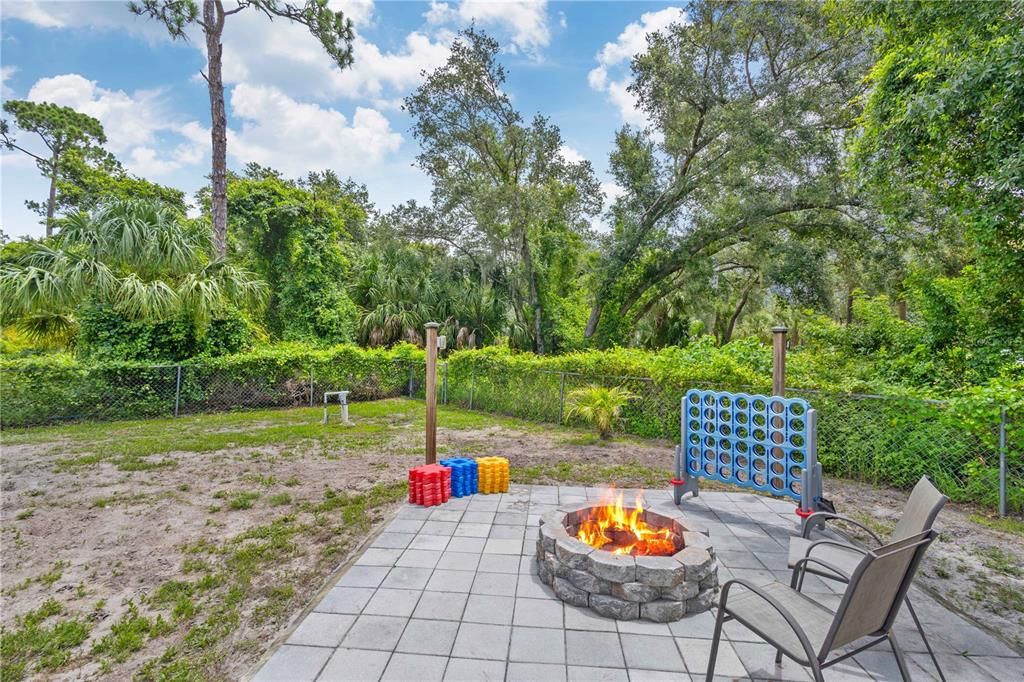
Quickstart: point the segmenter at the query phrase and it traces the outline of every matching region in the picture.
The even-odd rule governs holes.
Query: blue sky
[[[480,0],[417,2],[331,0],[332,7],[344,9],[356,24],[355,65],[341,73],[304,29],[248,11],[227,18],[224,40],[225,95],[229,127],[228,162],[235,169],[253,160],[293,176],[328,167],[367,185],[373,200],[382,210],[408,199],[429,200],[430,182],[413,164],[417,151],[410,120],[399,108],[402,99],[421,82],[420,71],[443,63],[454,34],[472,21],[499,40],[509,76],[507,90],[526,119],[541,111],[562,128],[566,156],[589,158],[610,196],[616,191],[607,174],[607,159],[615,130],[625,122],[644,125],[627,92],[629,56],[645,48],[645,35],[683,17],[680,3],[624,2],[487,2]],[[5,0],[0,7],[2,97],[56,102],[92,114],[104,124],[110,149],[135,174],[194,193],[209,171],[209,98],[199,72],[205,65],[203,41],[197,32],[190,42],[172,42],[158,23],[130,15],[123,2],[22,2]],[[27,156],[5,149],[2,161],[2,228],[9,236],[42,235],[42,225],[23,205],[25,198],[44,199],[47,185]]]

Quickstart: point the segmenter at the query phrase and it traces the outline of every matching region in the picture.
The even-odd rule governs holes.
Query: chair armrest
[[[832,540],[823,539],[813,542],[807,549],[804,556],[806,557],[810,557],[813,551],[820,546],[834,546],[846,551],[851,551],[859,553],[862,555],[867,555],[870,551],[850,544]]]
[[[803,576],[807,570],[807,565],[813,563],[824,567],[836,575],[843,576],[848,581],[851,577],[846,572],[830,563],[814,557],[806,556],[797,561],[793,568],[794,573],[800,572],[800,582],[802,583]]]
[[[816,659],[816,654],[805,633],[791,613],[781,604],[762,589],[743,579],[733,579],[726,582],[722,589],[718,607],[728,613],[727,604],[728,595],[733,585],[738,585],[760,597],[775,609],[783,618],[789,627],[796,635],[808,657],[807,662]]]
[[[855,526],[866,532],[880,547],[884,544],[883,540],[873,531],[864,524],[848,517],[828,512],[816,512],[804,519],[802,532],[801,534],[803,538],[809,538],[811,531],[816,524],[832,520],[845,522]]]

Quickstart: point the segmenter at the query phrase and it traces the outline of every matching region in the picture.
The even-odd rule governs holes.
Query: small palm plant
[[[566,422],[576,416],[597,429],[600,438],[605,439],[610,438],[615,423],[621,420],[621,410],[635,395],[623,387],[606,387],[595,385],[571,391],[567,397],[567,408],[565,414]]]

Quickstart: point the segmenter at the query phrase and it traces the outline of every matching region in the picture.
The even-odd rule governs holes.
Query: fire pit
[[[621,493],[616,498],[566,511],[551,512],[541,517],[536,557],[540,579],[551,587],[560,599],[573,605],[590,608],[603,616],[623,620],[642,618],[658,622],[676,621],[686,614],[705,611],[710,607],[718,585],[718,568],[707,530],[692,522],[671,505],[657,512],[644,508],[639,496],[632,507],[623,506]]]

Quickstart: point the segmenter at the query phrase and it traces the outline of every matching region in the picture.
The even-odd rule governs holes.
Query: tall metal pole
[[[772,391],[773,395],[781,396],[784,395],[785,383],[786,337],[789,328],[783,326],[772,327],[773,341],[773,364]]]
[[[426,409],[426,437],[425,458],[426,464],[432,464],[436,462],[436,421],[437,401],[436,390],[438,342],[437,330],[440,324],[434,322],[430,322],[425,325],[426,329],[426,366],[425,387]]]
[[[1005,517],[1007,512],[1006,507],[1007,477],[1007,460],[1006,433],[1006,408],[1004,406],[1000,408],[999,443],[1000,452],[999,455],[999,517]]]

